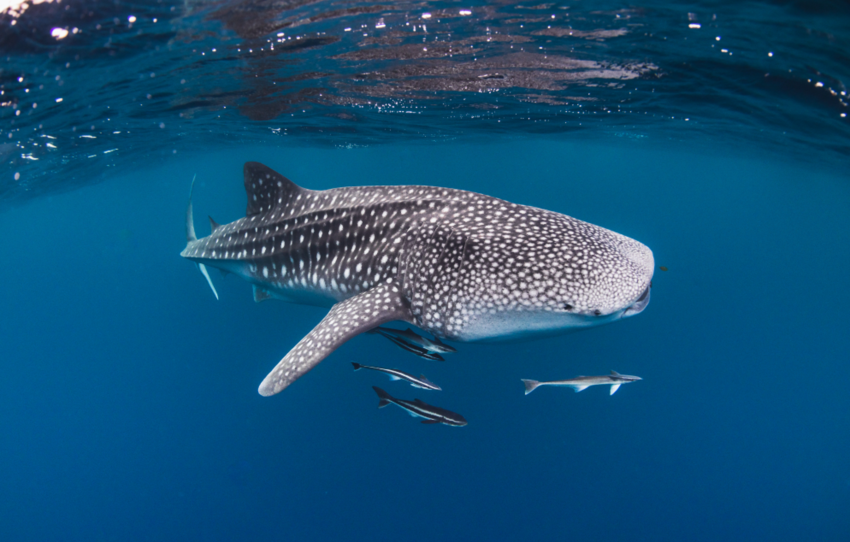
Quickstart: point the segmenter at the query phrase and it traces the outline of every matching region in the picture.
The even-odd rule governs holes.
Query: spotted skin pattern
[[[262,395],[271,395],[279,392],[312,368],[347,340],[374,327],[376,321],[381,323],[405,318],[407,310],[398,293],[398,287],[391,284],[382,284],[356,296],[351,297],[334,305],[324,319],[293,348],[264,380],[259,388]]]
[[[285,356],[259,387],[261,395],[277,394],[353,336],[395,319],[411,323],[441,338],[463,341],[503,339],[550,333],[602,324],[640,312],[647,305],[654,264],[652,253],[646,246],[625,236],[558,213],[512,203],[481,194],[438,187],[414,186],[349,187],[320,191],[303,189],[264,165],[250,161],[244,165],[245,186],[249,201],[245,218],[215,228],[210,236],[189,242],[182,255],[190,260],[236,273],[256,287],[255,299],[271,297],[293,302],[334,306],[323,321]]]

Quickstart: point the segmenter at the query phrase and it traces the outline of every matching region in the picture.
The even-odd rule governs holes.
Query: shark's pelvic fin
[[[611,385],[609,395],[613,395],[619,388],[621,384],[618,383],[616,384]]]
[[[278,393],[314,367],[345,342],[357,335],[389,321],[398,320],[410,321],[411,316],[409,310],[400,293],[397,285],[391,283],[379,285],[334,305],[324,319],[292,349],[264,379],[258,390],[261,395],[268,396]]]
[[[588,385],[573,385],[573,387],[576,393],[580,392],[589,387]]]
[[[259,286],[253,285],[254,302],[258,303],[268,299],[272,299],[272,295],[266,290],[258,287]]]

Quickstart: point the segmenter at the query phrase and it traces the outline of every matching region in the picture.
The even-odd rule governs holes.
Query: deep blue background
[[[0,358],[0,540],[421,540],[444,539],[743,540],[849,540],[850,534],[850,422],[848,310],[850,306],[850,186],[846,180],[772,159],[732,156],[707,148],[658,150],[660,145],[626,141],[621,147],[526,139],[487,145],[380,146],[354,149],[240,149],[192,156],[143,171],[119,172],[107,183],[36,201],[0,214]],[[206,235],[205,214],[227,223],[245,213],[240,171],[244,160],[260,160],[306,187],[317,189],[354,184],[432,184],[472,190],[562,212],[636,238],[652,248],[658,265],[649,309],[633,319],[579,333],[524,343],[464,344],[442,364],[413,358],[376,336],[356,337],[285,392],[272,398],[259,397],[255,388],[281,357],[320,320],[325,310],[274,301],[255,305],[248,284],[212,273],[222,299],[217,302],[195,267],[178,256],[184,244],[183,217],[190,178],[197,172],[196,228]],[[394,407],[377,411],[373,384],[406,399],[417,397],[465,415],[468,427],[423,426]],[[525,397],[519,378],[557,379],[612,370],[644,377],[610,397],[604,387],[580,393],[547,387]],[[419,391],[369,372],[352,372],[349,360],[426,373],[444,392]]]

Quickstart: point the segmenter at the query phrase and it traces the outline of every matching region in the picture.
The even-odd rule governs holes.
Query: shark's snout
[[[634,303],[625,310],[622,315],[623,318],[633,316],[640,313],[648,306],[650,299],[650,295],[651,283],[649,284],[635,303]]]

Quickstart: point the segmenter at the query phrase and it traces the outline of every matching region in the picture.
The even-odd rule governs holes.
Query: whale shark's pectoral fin
[[[383,284],[340,302],[333,306],[325,318],[286,355],[262,382],[258,390],[261,395],[268,396],[278,393],[311,369],[344,343],[357,335],[389,321],[398,320],[409,321],[411,317],[407,304],[400,294],[398,286],[394,284]]]
[[[611,385],[609,395],[613,395],[619,388],[621,384],[618,383],[616,384]]]

